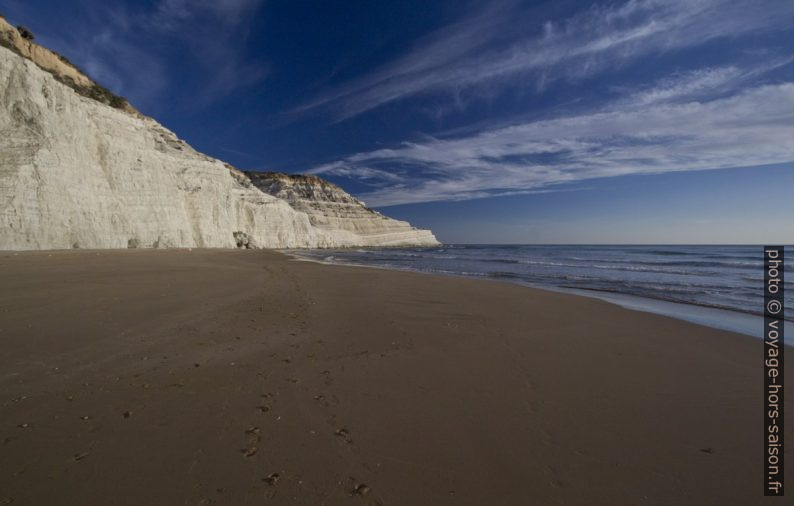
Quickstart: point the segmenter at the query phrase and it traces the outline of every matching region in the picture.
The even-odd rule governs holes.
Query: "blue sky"
[[[340,1],[198,0],[100,1],[5,0],[0,10],[12,22],[31,27],[39,42],[61,53],[200,150],[244,169],[315,173],[332,180],[385,213],[434,230],[446,242],[565,243],[794,243],[794,3],[788,0],[643,0],[596,2],[566,1]]]

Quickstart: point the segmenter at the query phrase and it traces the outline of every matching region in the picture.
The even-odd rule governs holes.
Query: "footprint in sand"
[[[344,439],[346,443],[351,444],[352,444],[352,439],[350,436],[350,432],[345,428],[341,428],[334,432],[334,436],[335,435]]]
[[[250,457],[257,453],[258,450],[257,445],[261,440],[261,437],[259,436],[260,428],[256,426],[252,426],[245,430],[245,434],[247,435],[247,446],[239,451],[246,457]]]
[[[370,491],[370,487],[365,484],[359,484],[351,491],[351,495],[356,495],[363,496],[367,495]]]

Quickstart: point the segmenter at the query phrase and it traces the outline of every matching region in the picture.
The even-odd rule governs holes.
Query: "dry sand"
[[[450,505],[641,504],[762,505],[762,350],[760,341],[655,315],[629,311],[601,301],[492,282],[291,261],[281,254],[261,251],[139,251],[0,253],[0,504],[29,505],[324,505]]]

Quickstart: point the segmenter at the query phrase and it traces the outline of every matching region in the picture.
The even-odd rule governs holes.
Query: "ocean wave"
[[[492,263],[515,264],[517,264],[521,263],[521,261],[516,259],[502,259],[496,258],[498,259],[477,259],[477,261],[487,262]]]
[[[762,310],[763,262],[758,248],[724,247],[694,247],[690,249],[669,249],[654,247],[590,247],[445,245],[444,248],[415,248],[404,250],[370,248],[354,250],[318,250],[304,256],[335,262],[459,276],[488,278],[552,288],[571,288],[618,293],[646,298],[727,309],[755,314]],[[794,315],[794,299],[787,297],[783,304]],[[794,262],[789,262],[784,272],[791,272],[794,268]],[[794,286],[790,282],[785,284],[794,295]]]
[[[523,277],[519,274],[511,272],[499,271],[492,271],[487,273],[489,277],[500,278],[519,279]]]
[[[661,256],[698,256],[702,253],[693,252],[678,250],[659,250],[657,249],[643,250],[637,249],[639,250],[634,250],[638,253]]]

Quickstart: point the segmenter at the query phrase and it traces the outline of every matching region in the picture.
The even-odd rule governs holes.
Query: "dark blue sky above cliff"
[[[442,240],[453,242],[794,242],[794,220],[774,223],[769,216],[770,207],[789,218],[794,215],[794,4],[787,0],[548,1],[339,1],[197,0],[103,1],[4,0],[0,11],[12,22],[30,27],[42,44],[59,52],[202,151],[245,169],[319,173],[389,214],[435,230]]]

